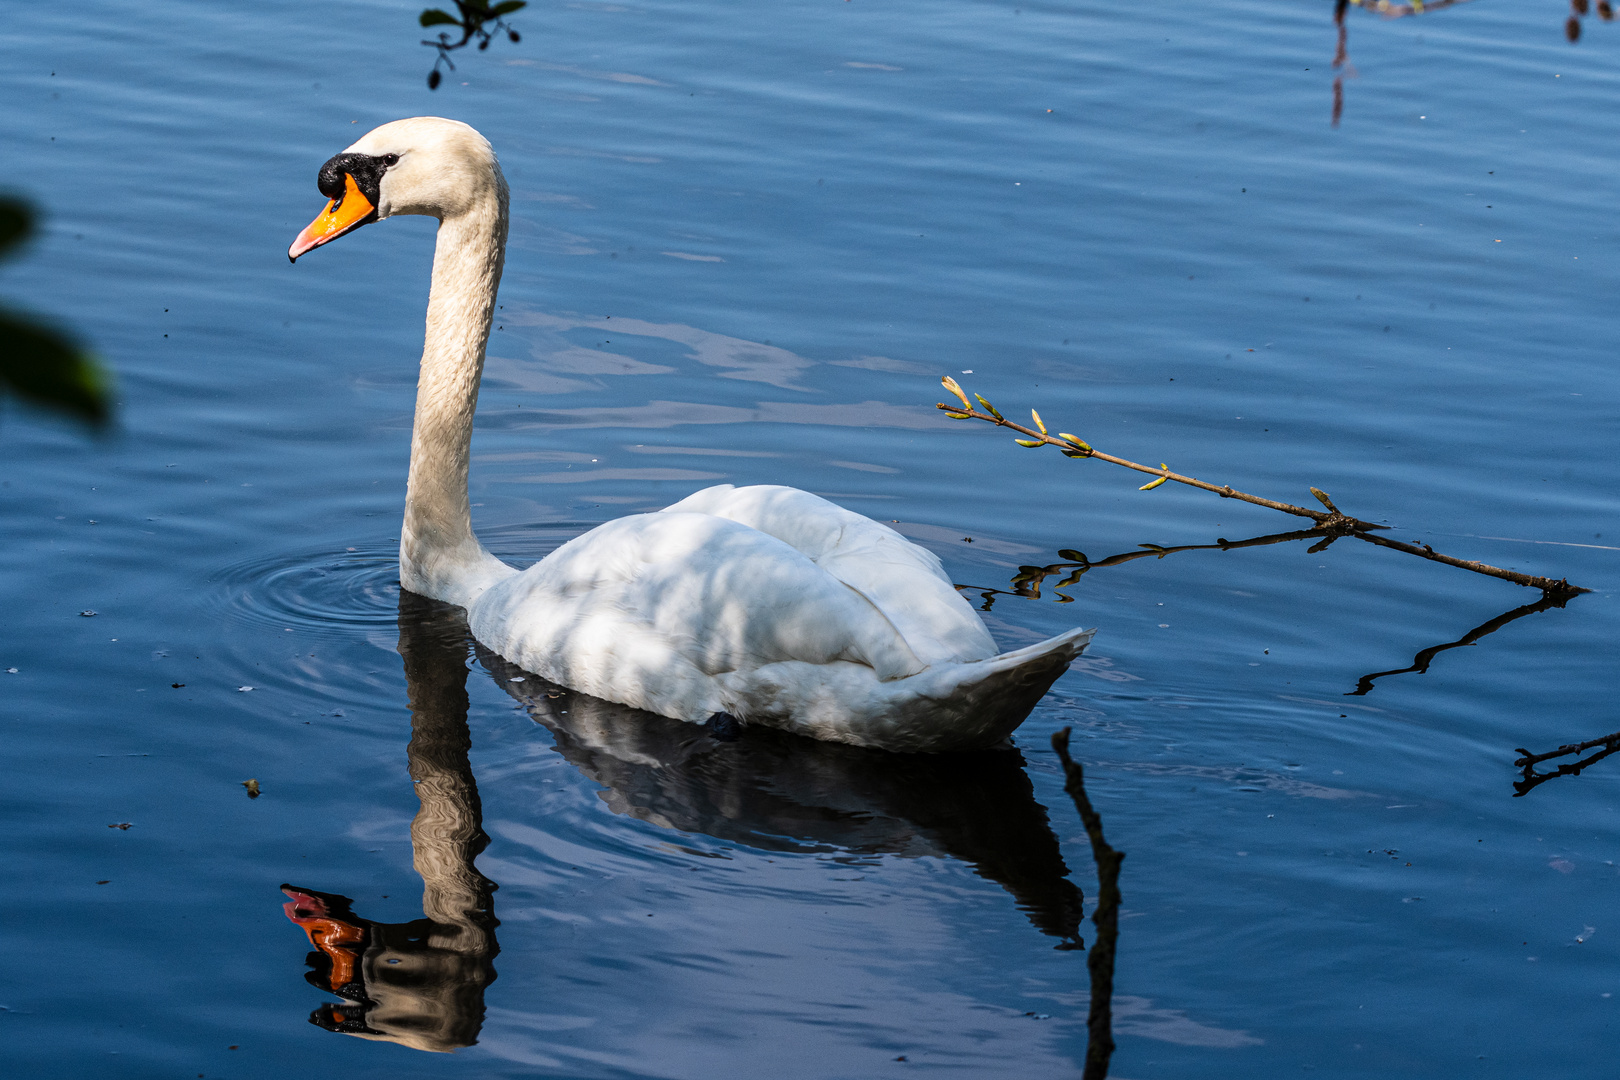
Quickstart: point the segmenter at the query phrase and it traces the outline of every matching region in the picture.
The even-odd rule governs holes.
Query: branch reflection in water
[[[1332,65],[1335,75],[1333,86],[1332,125],[1338,127],[1343,113],[1343,78],[1347,74],[1354,78],[1357,73],[1348,56],[1348,34],[1345,18],[1348,8],[1354,6],[1386,18],[1403,18],[1428,14],[1469,2],[1469,0],[1409,0],[1402,2],[1387,0],[1335,0],[1334,21],[1337,28],[1337,45]],[[1566,40],[1573,44],[1581,39],[1584,20],[1594,7],[1589,0],[1570,0],[1570,13],[1563,24]],[[1611,0],[1596,0],[1595,9],[1601,21],[1612,22],[1615,14]]]
[[[1523,747],[1515,749],[1521,756],[1514,761],[1514,767],[1522,769],[1522,778],[1514,783],[1514,797],[1521,797],[1548,780],[1563,776],[1578,776],[1586,768],[1620,750],[1620,732],[1581,742],[1562,745],[1555,750],[1535,755]],[[1535,770],[1535,765],[1553,758],[1577,755],[1599,747],[1604,749],[1585,758],[1559,764],[1554,772],[1540,773]]]
[[[1497,630],[1518,619],[1553,608],[1563,608],[1568,598],[1545,595],[1541,600],[1508,611],[1476,627],[1457,640],[1429,647],[1417,653],[1411,666],[1404,668],[1367,674],[1361,677],[1356,688],[1344,696],[1364,696],[1372,690],[1374,681],[1385,676],[1407,673],[1426,673],[1430,664],[1439,653],[1450,649],[1472,645],[1480,638]]]
[[[1079,933],[1083,902],[1016,747],[959,754],[905,755],[825,743],[762,728],[721,729],[666,719],[571,691],[529,674],[473,643],[461,609],[401,593],[398,637],[413,717],[408,766],[422,805],[411,827],[415,869],[422,878],[424,918],[403,924],[383,924],[357,915],[346,897],[296,885],[285,885],[285,912],[310,938],[308,982],[344,1000],[316,1008],[310,1021],[329,1030],[430,1051],[449,1051],[476,1043],[485,1016],[484,992],[496,978],[495,885],[473,863],[487,845],[478,792],[470,766],[466,656],[471,646],[486,669],[553,736],[557,752],[603,789],[600,796],[611,811],[666,828],[768,851],[835,854],[839,858],[940,857],[960,860],[1010,893],[1035,928],[1066,950],[1084,948]]]
[[[1075,598],[1059,590],[1077,585],[1087,572],[1146,558],[1158,558],[1189,551],[1227,551],[1306,540],[1316,540],[1307,553],[1320,553],[1341,536],[1332,530],[1316,529],[1270,534],[1234,542],[1221,536],[1214,543],[1165,546],[1141,543],[1137,549],[1094,561],[1076,549],[1062,549],[1057,553],[1062,561],[1044,566],[1022,565],[1012,577],[1009,589],[958,584],[956,589],[981,596],[980,610],[990,611],[997,596],[1042,599],[1042,588],[1048,578],[1064,575],[1050,587],[1056,603],[1070,603]],[[1540,600],[1508,611],[1472,629],[1459,639],[1420,650],[1409,667],[1365,674],[1345,696],[1363,696],[1370,692],[1376,679],[1407,673],[1425,674],[1435,657],[1443,651],[1468,645],[1518,619],[1554,608],[1563,608],[1572,595],[1544,593]]]

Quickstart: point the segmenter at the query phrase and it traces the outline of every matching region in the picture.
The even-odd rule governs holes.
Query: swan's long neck
[[[468,492],[470,445],[485,349],[502,269],[508,225],[506,184],[498,179],[493,191],[463,212],[443,219],[438,230],[415,417],[405,514],[401,535],[401,584],[409,591],[465,607],[490,585],[516,572],[485,551],[472,532]]]

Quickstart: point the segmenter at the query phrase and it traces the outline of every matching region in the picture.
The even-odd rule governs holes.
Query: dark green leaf
[[[28,205],[20,200],[12,198],[0,198],[0,253],[23,241],[33,231],[33,214]]]
[[[502,0],[502,2],[495,4],[491,9],[492,14],[497,17],[509,14],[527,6],[526,0]]]
[[[422,27],[427,27],[444,24],[459,25],[461,20],[440,9],[425,9],[419,17],[419,22]]]
[[[0,313],[0,392],[10,391],[31,402],[65,412],[93,426],[104,426],[110,415],[110,399],[107,375],[98,363],[54,331],[25,321],[8,313]]]

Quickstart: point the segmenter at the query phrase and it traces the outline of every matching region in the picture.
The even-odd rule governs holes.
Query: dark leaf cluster
[[[94,427],[101,427],[109,420],[111,408],[108,377],[101,365],[59,331],[17,313],[0,309],[0,396],[14,395],[30,403],[59,411]],[[0,260],[14,255],[34,231],[34,213],[27,204],[16,198],[0,198]]]
[[[442,81],[442,69],[456,70],[449,53],[475,42],[480,51],[487,49],[494,38],[502,34],[514,43],[521,41],[521,35],[504,21],[504,17],[527,6],[526,0],[504,0],[492,4],[482,0],[453,0],[457,10],[453,14],[441,8],[424,9],[419,16],[419,23],[424,29],[436,26],[454,27],[460,31],[459,39],[454,38],[454,31],[440,31],[435,39],[421,42],[437,50],[437,56],[426,82],[430,90],[436,89]]]

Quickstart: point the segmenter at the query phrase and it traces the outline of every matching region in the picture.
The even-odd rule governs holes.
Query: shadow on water
[[[558,753],[603,788],[602,797],[612,811],[666,828],[768,851],[827,852],[852,860],[881,856],[954,858],[1009,892],[1037,930],[1058,940],[1057,949],[1079,949],[1083,894],[1072,881],[1044,807],[1036,801],[1022,753],[1014,747],[952,755],[903,755],[823,743],[769,729],[720,730],[662,718],[567,690],[517,668],[472,642],[462,609],[401,593],[398,636],[413,721],[408,766],[421,806],[411,827],[415,869],[423,880],[423,918],[400,924],[379,923],[354,912],[349,898],[299,885],[283,885],[286,913],[310,938],[308,982],[342,1000],[317,1007],[310,1022],[333,1031],[435,1052],[473,1045],[483,1024],[485,989],[495,980],[496,932],[493,898],[497,885],[478,872],[473,862],[488,844],[471,766],[466,657],[471,646],[495,680],[551,732]]]

